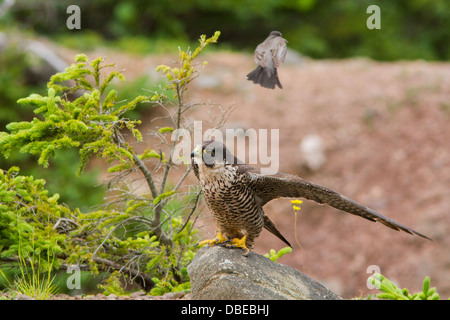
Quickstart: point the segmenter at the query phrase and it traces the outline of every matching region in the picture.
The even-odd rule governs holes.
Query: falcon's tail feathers
[[[277,71],[276,67],[273,72],[269,72],[269,70],[258,65],[256,69],[255,69],[247,75],[247,79],[252,82],[256,84],[260,84],[263,87],[271,89],[275,89],[275,85],[277,85],[282,90],[282,86],[278,77]]]
[[[290,244],[278,230],[274,224],[269,218],[267,215],[264,215],[264,228],[265,228],[270,232],[276,236],[290,247],[292,248],[291,244]]]

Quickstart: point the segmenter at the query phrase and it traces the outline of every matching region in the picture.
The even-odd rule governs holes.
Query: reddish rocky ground
[[[313,61],[293,56],[278,70],[283,89],[270,90],[259,87],[246,80],[245,75],[255,67],[251,55],[223,52],[206,54],[201,58],[209,62],[200,78],[193,81],[189,94],[191,101],[217,103],[225,107],[233,105],[234,109],[225,126],[229,128],[279,129],[279,159],[280,171],[294,174],[331,188],[356,200],[401,223],[431,237],[433,241],[388,229],[382,225],[329,208],[305,201],[295,223],[293,211],[288,199],[273,200],[264,210],[293,245],[293,252],[282,257],[279,262],[296,268],[322,283],[346,299],[377,292],[366,287],[369,266],[377,266],[382,274],[413,292],[420,290],[424,276],[431,276],[431,283],[446,300],[450,295],[450,70],[450,63],[428,63],[423,61],[382,63],[364,59]],[[144,73],[155,76],[154,67],[161,63],[170,64],[172,58],[167,56],[134,57],[116,53],[99,51],[88,55],[92,58],[101,55],[116,63],[129,80]],[[323,142],[326,161],[318,171],[305,170],[305,160],[299,148],[302,138],[311,134],[317,135]],[[255,251],[263,254],[272,249],[280,250],[285,244],[264,230],[257,242]],[[207,211],[200,224],[206,238],[215,231]],[[194,120],[208,120],[211,115],[202,107],[188,115]],[[193,175],[188,183],[197,183]],[[300,246],[295,242],[295,229]],[[152,125],[144,119],[144,126]]]
[[[346,298],[375,293],[366,287],[369,266],[375,265],[389,278],[414,292],[420,290],[424,277],[428,275],[443,297],[450,297],[450,252],[449,248],[450,214],[450,65],[443,63],[409,62],[381,63],[363,59],[336,61],[301,61],[284,64],[278,71],[284,90],[270,90],[254,85],[244,78],[254,65],[251,57],[239,54],[217,53],[204,58],[210,63],[203,74],[215,80],[216,86],[209,88],[201,85],[195,88],[192,100],[216,102],[225,106],[234,105],[235,109],[225,125],[231,128],[279,129],[280,144],[279,153],[280,171],[296,174],[346,195],[432,238],[432,242],[419,237],[393,231],[381,225],[330,208],[305,201],[294,228],[294,215],[289,200],[281,199],[267,204],[265,211],[294,246],[293,252],[281,258],[279,262],[295,267]],[[315,172],[305,170],[303,157],[299,147],[303,137],[311,134],[319,136],[323,142],[326,158],[325,164]],[[264,231],[255,248],[255,252],[264,253],[272,248],[279,249],[285,245],[269,233]],[[301,248],[295,243],[295,228]],[[202,119],[200,111],[195,117]]]
[[[265,207],[265,211],[294,246],[293,252],[281,258],[279,262],[295,267],[346,298],[376,293],[366,287],[366,279],[371,273],[370,266],[375,266],[387,277],[414,292],[420,290],[424,276],[430,276],[432,285],[446,298],[450,296],[450,252],[449,248],[450,214],[450,64],[443,63],[409,62],[381,63],[363,59],[336,61],[293,61],[285,64],[278,70],[284,90],[270,90],[254,85],[245,79],[245,75],[253,66],[252,57],[239,54],[218,53],[205,58],[210,62],[204,74],[217,80],[214,88],[197,87],[193,99],[236,106],[225,126],[260,129],[279,129],[280,142],[279,155],[280,171],[296,174],[346,195],[432,238],[432,242],[419,237],[393,231],[381,225],[330,208],[305,201],[294,228],[295,219],[289,200],[282,199],[271,202]],[[323,142],[326,158],[325,164],[315,172],[305,169],[305,161],[299,147],[303,137],[311,134],[319,136]],[[262,253],[283,247],[283,243],[265,230],[256,245],[255,251]],[[295,229],[301,248],[295,243]]]

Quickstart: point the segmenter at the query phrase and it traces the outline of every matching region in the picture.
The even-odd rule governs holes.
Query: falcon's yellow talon
[[[210,247],[214,245],[221,244],[228,241],[228,240],[224,238],[220,232],[219,232],[216,237],[215,239],[205,240],[201,241],[196,244],[196,246],[200,246],[200,247],[206,244]]]
[[[246,245],[246,240],[247,236],[246,235],[241,238],[242,239],[236,238],[232,239],[229,244],[223,244],[224,247],[231,248],[241,248],[246,251],[243,254],[243,256],[248,256],[250,250]]]
[[[250,250],[246,245],[246,240],[247,236],[246,235],[241,238],[242,239],[237,238],[231,239],[225,239],[219,231],[215,239],[208,240],[204,240],[200,242],[199,242],[194,246],[200,246],[207,245],[210,247],[216,245],[217,245],[228,248],[241,248],[245,250],[243,256],[248,256]]]

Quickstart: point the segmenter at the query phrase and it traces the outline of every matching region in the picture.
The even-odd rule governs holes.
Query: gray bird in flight
[[[254,60],[258,65],[255,70],[254,70],[247,75],[247,79],[266,88],[275,89],[276,84],[281,89],[283,88],[279,80],[277,72],[277,68],[284,62],[287,50],[287,45],[286,47],[287,39],[282,38],[282,34],[278,31],[272,31],[266,40],[257,46],[254,55]]]
[[[416,235],[428,239],[428,237],[385,216],[355,201],[328,188],[293,175],[279,173],[272,175],[262,175],[259,170],[245,164],[231,154],[224,144],[214,140],[208,140],[194,149],[191,154],[192,168],[201,185],[205,201],[211,212],[217,228],[217,235],[215,239],[201,241],[200,244],[219,245],[231,248],[243,248],[247,254],[264,227],[288,245],[289,243],[262,209],[267,202],[280,197],[303,198],[327,205],[371,221],[376,221],[392,229]]]

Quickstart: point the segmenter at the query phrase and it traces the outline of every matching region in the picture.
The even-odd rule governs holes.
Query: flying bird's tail
[[[290,247],[292,247],[291,245],[284,237],[279,231],[274,224],[269,218],[267,215],[264,215],[264,228],[265,228],[270,232],[276,236]]]
[[[279,80],[276,68],[271,69],[267,68],[263,68],[259,64],[256,69],[251,72],[247,75],[247,79],[251,81],[256,84],[260,84],[263,87],[267,88],[274,89],[276,84],[282,90],[282,86]]]

